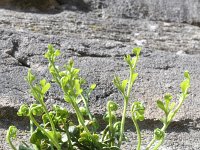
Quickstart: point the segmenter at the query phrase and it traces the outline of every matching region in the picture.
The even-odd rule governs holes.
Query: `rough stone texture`
[[[29,98],[27,85],[24,81],[27,71],[31,68],[38,78],[49,77],[47,70],[47,61],[42,57],[47,50],[47,46],[50,42],[57,48],[61,49],[62,55],[58,63],[65,64],[71,56],[75,61],[76,67],[81,68],[81,74],[89,83],[97,83],[97,88],[91,97],[90,104],[93,112],[102,117],[105,110],[106,101],[113,98],[120,106],[119,114],[122,107],[122,100],[116,89],[113,85],[112,81],[115,74],[122,76],[122,78],[127,77],[128,69],[123,60],[123,55],[131,53],[133,47],[138,46],[143,48],[140,60],[137,69],[139,77],[135,84],[131,101],[132,102],[136,99],[142,100],[146,107],[146,115],[147,121],[141,124],[144,133],[147,137],[147,141],[151,140],[153,128],[160,125],[157,120],[162,114],[158,113],[155,103],[157,99],[161,99],[166,92],[171,92],[174,96],[176,102],[177,94],[180,92],[179,85],[183,78],[183,71],[188,69],[191,73],[191,82],[190,97],[185,101],[184,105],[168,131],[168,137],[162,149],[179,149],[196,150],[200,149],[200,143],[199,139],[200,135],[200,104],[199,100],[200,76],[200,27],[180,22],[186,22],[191,23],[198,22],[198,17],[194,15],[198,13],[198,0],[195,5],[186,1],[144,1],[119,1],[115,0],[105,1],[101,0],[97,1],[86,1],[81,1],[91,10],[86,12],[81,9],[79,3],[76,1],[66,4],[65,1],[59,1],[60,5],[59,8],[65,9],[59,13],[51,14],[31,13],[0,9],[0,94],[0,149],[9,149],[5,143],[5,131],[10,124],[17,124],[22,131],[28,127],[18,122],[26,122],[16,117],[16,109],[23,103],[31,103],[33,100]],[[64,105],[62,95],[55,84],[47,96],[49,105],[56,103]],[[124,145],[124,149],[133,149],[135,143],[130,141],[135,139],[132,127],[132,122],[128,119],[127,126],[127,136],[131,138],[128,144]],[[180,14],[172,13],[180,7]],[[143,4],[146,7],[137,7]],[[196,7],[193,9],[188,9],[192,7]]]
[[[145,0],[97,0],[95,1],[99,4],[97,6],[102,9],[103,12],[105,16],[109,17],[110,16],[129,18],[139,19],[144,18],[142,19],[159,20],[173,22],[185,22],[193,24],[199,25],[200,19],[200,10],[199,12],[200,2],[197,0]]]

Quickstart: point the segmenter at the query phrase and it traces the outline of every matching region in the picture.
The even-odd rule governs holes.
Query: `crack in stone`
[[[14,58],[15,58],[15,54],[17,50],[18,52],[19,45],[18,41],[14,40],[12,40],[12,45],[13,45],[11,50],[7,51],[6,53],[13,57]]]
[[[20,65],[25,67],[30,68],[30,66],[27,62],[27,58],[26,57],[22,57],[18,58],[16,56],[16,52],[20,51],[19,50],[19,41],[15,40],[12,40],[12,45],[13,43],[12,49],[8,51],[5,52],[19,62]]]
[[[30,66],[27,62],[27,58],[22,58],[24,57],[17,59],[20,64],[25,67],[30,68]]]
[[[104,54],[90,53],[86,51],[79,51],[72,48],[67,49],[69,50],[73,53],[79,57],[86,57],[101,58],[109,58],[114,57],[119,58],[123,57],[122,58],[127,54],[112,54],[114,55],[108,54]],[[140,55],[145,57],[149,57],[151,53],[147,53],[141,52],[141,53]],[[136,55],[132,53],[128,54],[132,57],[133,57]],[[172,68],[174,67],[170,67],[168,68]]]
[[[27,93],[22,90],[16,87],[12,88],[23,93]]]
[[[98,58],[106,58],[113,57],[111,55],[107,54],[99,54],[91,53],[93,54],[84,51],[80,51],[70,48],[71,49],[67,49],[69,50],[79,57],[91,57],[95,58],[93,57]]]
[[[165,65],[167,66],[162,66],[156,67],[153,69],[163,70],[167,70],[171,68],[173,68],[173,66]]]

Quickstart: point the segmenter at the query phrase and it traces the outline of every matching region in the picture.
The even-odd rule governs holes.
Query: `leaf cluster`
[[[56,65],[56,61],[60,54],[60,50],[55,50],[52,45],[49,45],[47,51],[44,56],[49,62],[48,69],[52,77],[52,82],[55,82],[59,86],[63,93],[63,99],[75,110],[77,121],[73,122],[67,109],[57,105],[53,105],[50,109],[47,109],[45,98],[46,94],[51,87],[50,81],[42,78],[37,84],[36,80],[36,76],[29,70],[26,78],[25,78],[29,85],[31,94],[36,101],[30,105],[25,104],[21,105],[17,113],[18,116],[27,117],[30,121],[30,143],[22,142],[19,147],[15,147],[11,140],[16,139],[17,129],[15,126],[10,126],[7,132],[7,136],[6,137],[7,141],[13,150],[61,150],[65,149],[74,150],[119,150],[123,141],[125,140],[124,130],[127,108],[128,110],[129,101],[134,82],[135,82],[139,74],[135,72],[141,49],[137,48],[133,49],[133,53],[134,57],[127,55],[123,58],[129,67],[129,78],[122,80],[118,76],[114,77],[113,83],[121,94],[124,102],[124,106],[121,119],[117,118],[116,113],[118,109],[118,104],[111,100],[108,101],[105,114],[103,118],[107,124],[105,128],[101,131],[98,130],[99,124],[96,118],[90,111],[89,104],[91,92],[96,89],[96,84],[89,85],[89,88],[83,88],[86,81],[82,78],[79,75],[80,70],[74,67],[74,63],[72,59],[65,65],[61,67]],[[166,136],[166,130],[167,128],[185,100],[188,96],[188,90],[190,86],[190,76],[188,70],[184,74],[185,80],[180,84],[181,91],[179,103],[172,102],[172,94],[166,94],[163,101],[158,99],[157,103],[157,107],[164,112],[164,117],[160,119],[163,124],[162,128],[156,128],[154,131],[154,136],[152,140],[147,146],[147,150],[154,146],[154,150],[158,149],[163,142]],[[145,106],[139,101],[134,101],[131,108],[132,118],[134,125],[136,129],[138,142],[136,150],[141,150],[141,135],[138,121],[143,121],[145,118]]]

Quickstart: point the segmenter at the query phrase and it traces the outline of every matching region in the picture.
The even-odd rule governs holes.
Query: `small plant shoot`
[[[119,77],[115,75],[113,82],[115,86],[121,94],[123,101],[122,119],[119,119],[116,115],[116,111],[118,110],[118,106],[113,100],[108,100],[104,117],[102,118],[106,124],[105,128],[102,130],[99,129],[98,121],[91,112],[89,106],[91,92],[96,89],[96,84],[89,85],[89,88],[82,88],[88,86],[83,86],[86,82],[79,74],[80,70],[74,67],[74,62],[71,58],[68,63],[63,67],[55,65],[57,58],[61,53],[60,50],[55,50],[52,45],[48,45],[48,50],[44,56],[49,61],[48,69],[53,81],[48,81],[44,78],[37,82],[36,77],[30,69],[26,78],[25,78],[30,88],[30,94],[34,97],[35,101],[33,104],[29,105],[25,104],[21,105],[17,113],[18,116],[25,117],[30,120],[30,136],[29,143],[21,142],[19,146],[14,145],[12,141],[17,139],[17,128],[14,126],[10,126],[7,132],[6,139],[12,150],[121,150],[122,142],[126,139],[124,129],[127,113],[128,106],[130,102],[130,97],[133,86],[138,76],[136,70],[136,66],[139,59],[141,48],[134,48],[132,52],[134,56],[128,54],[123,58],[129,67],[129,78],[123,80]],[[147,145],[146,150],[151,150],[149,149],[157,150],[163,144],[166,137],[166,130],[181,107],[183,103],[188,96],[188,90],[190,86],[190,76],[188,71],[185,71],[184,76],[185,78],[180,85],[181,89],[181,93],[179,96],[179,103],[172,102],[172,94],[165,94],[163,100],[157,100],[156,104],[159,110],[163,111],[164,115],[160,120],[163,124],[162,128],[155,128],[153,138],[149,143],[143,143]],[[76,114],[77,121],[74,121],[70,116],[70,114],[67,109],[57,105],[54,105],[48,110],[45,99],[46,94],[51,87],[51,82],[55,82],[62,91],[64,101],[70,105]],[[136,130],[137,136],[137,144],[134,149],[140,150],[143,142],[141,139],[141,134],[138,122],[145,120],[145,106],[139,101],[134,101],[131,107],[132,120]]]

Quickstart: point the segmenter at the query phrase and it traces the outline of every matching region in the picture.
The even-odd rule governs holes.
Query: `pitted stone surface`
[[[200,141],[198,141],[200,125],[200,104],[199,100],[200,78],[200,27],[180,22],[191,22],[187,21],[169,20],[175,22],[164,22],[168,20],[155,17],[150,21],[148,17],[142,17],[135,11],[137,17],[130,17],[120,16],[116,14],[112,16],[112,3],[116,5],[116,12],[120,14],[119,6],[123,7],[131,1],[127,1],[122,6],[120,1],[112,1],[87,1],[92,11],[86,12],[78,10],[74,11],[68,10],[53,14],[43,14],[0,9],[0,102],[0,124],[0,149],[8,149],[5,143],[4,137],[6,128],[16,120],[16,111],[22,103],[30,103],[34,100],[29,97],[28,91],[28,87],[24,79],[27,73],[28,69],[32,69],[34,73],[38,75],[38,78],[46,77],[49,79],[49,75],[47,69],[48,62],[43,56],[47,49],[47,45],[51,43],[57,48],[61,49],[62,54],[57,62],[65,65],[71,56],[75,62],[75,66],[81,69],[81,74],[88,82],[88,84],[97,83],[97,88],[91,96],[90,104],[93,112],[98,115],[102,116],[105,111],[106,102],[110,99],[114,100],[120,105],[119,116],[123,106],[121,97],[114,86],[112,82],[114,75],[118,75],[123,78],[127,77],[128,69],[123,60],[123,55],[131,53],[133,47],[137,46],[142,47],[141,57],[138,64],[137,69],[139,76],[134,86],[131,102],[137,99],[141,100],[146,105],[146,119],[149,120],[142,124],[143,131],[147,136],[148,142],[151,138],[153,127],[147,130],[150,123],[153,126],[159,124],[155,121],[162,115],[156,108],[156,100],[161,99],[166,92],[172,93],[177,102],[177,95],[180,91],[179,85],[183,78],[183,72],[188,69],[191,74],[191,88],[189,97],[175,119],[176,120],[170,128],[168,138],[162,149],[200,149]],[[47,96],[49,105],[56,103],[66,106],[64,102],[57,86],[53,84],[52,88]],[[174,11],[167,5],[173,5],[172,1],[166,2],[163,0],[159,6],[166,5],[166,14],[168,9]],[[127,136],[132,137],[132,121],[128,125],[127,130],[131,129]],[[151,1],[134,1],[134,3],[144,3],[150,7]],[[124,148],[129,149],[133,146],[131,140]],[[185,0],[183,4],[185,6],[188,2]],[[157,12],[149,8],[149,11]],[[177,1],[177,6],[181,2]],[[21,127],[22,131],[26,128]],[[163,17],[161,12],[160,17]],[[188,18],[193,18],[189,15]]]

